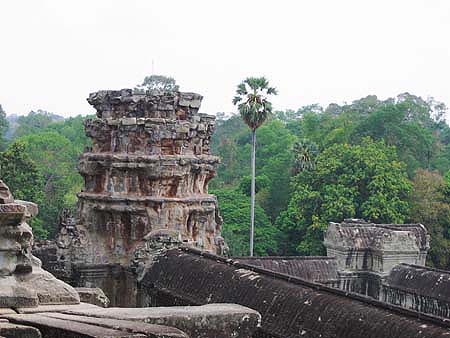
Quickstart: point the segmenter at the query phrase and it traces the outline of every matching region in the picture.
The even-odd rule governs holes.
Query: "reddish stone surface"
[[[220,236],[222,221],[218,213],[216,197],[208,193],[208,182],[214,177],[218,158],[210,154],[210,139],[214,129],[215,117],[198,113],[202,97],[192,93],[155,93],[149,94],[135,93],[131,90],[101,91],[90,95],[88,101],[97,109],[97,118],[85,121],[86,133],[93,140],[93,147],[81,156],[79,168],[86,184],[79,196],[79,210],[77,218],[77,227],[85,230],[89,244],[84,246],[82,264],[118,264],[129,266],[136,248],[142,245],[145,235],[160,229],[176,231],[177,240],[190,246],[221,254],[223,240]]]

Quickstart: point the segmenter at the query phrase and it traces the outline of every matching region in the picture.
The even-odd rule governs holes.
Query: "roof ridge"
[[[416,264],[400,263],[398,265],[411,267],[424,270],[437,272],[441,273],[450,274],[450,271],[448,270],[441,269],[432,267],[418,265]]]
[[[348,298],[377,307],[389,310],[402,315],[413,318],[430,322],[447,328],[450,327],[450,320],[445,318],[423,313],[409,309],[390,304],[365,296],[355,293],[334,288],[315,282],[308,281],[300,278],[277,272],[254,266],[240,262],[231,258],[227,258],[216,255],[209,252],[185,246],[183,246],[174,250],[180,250],[200,256],[220,263],[242,268],[274,278],[283,280],[298,285],[302,285],[317,290]]]

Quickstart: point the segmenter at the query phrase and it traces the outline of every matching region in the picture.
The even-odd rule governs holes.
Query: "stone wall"
[[[450,318],[450,272],[421,266],[405,264],[401,264],[392,269],[390,274],[382,284],[380,290],[379,299],[387,303],[445,318]]]

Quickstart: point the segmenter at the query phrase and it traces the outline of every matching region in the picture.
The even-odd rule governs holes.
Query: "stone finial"
[[[14,201],[8,187],[0,179],[0,193],[1,198],[0,213],[0,307],[28,307],[43,304],[79,303],[79,297],[75,290],[68,285],[58,280],[51,274],[41,269],[41,262],[30,253],[33,241],[32,228],[27,224],[27,220],[38,214],[37,204],[23,201]]]
[[[0,181],[0,204],[14,203],[14,199],[7,185],[1,180]]]

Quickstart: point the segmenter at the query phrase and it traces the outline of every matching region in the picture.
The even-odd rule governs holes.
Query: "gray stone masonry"
[[[32,307],[41,304],[79,304],[79,295],[73,288],[42,269],[40,260],[31,254],[33,238],[32,230],[27,221],[38,213],[37,205],[29,202],[14,200],[7,186],[0,179],[0,304],[0,308],[19,307]]]

